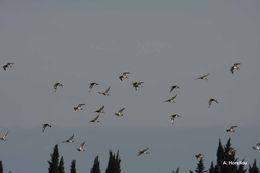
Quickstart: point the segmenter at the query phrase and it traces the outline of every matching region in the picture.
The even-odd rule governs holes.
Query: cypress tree
[[[201,158],[198,163],[197,166],[196,170],[194,171],[197,173],[204,173],[205,171],[204,172],[205,166],[204,168],[203,158]]]
[[[49,165],[49,173],[59,173],[59,168],[58,170],[59,164],[59,154],[58,147],[57,143],[54,147],[53,152],[53,154],[51,154],[51,159],[52,160],[48,161]]]
[[[97,155],[94,160],[93,166],[90,172],[91,173],[100,173],[100,170],[98,157]]]
[[[61,157],[58,168],[59,172],[60,173],[65,173],[64,166],[64,161],[63,157]]]
[[[255,158],[253,165],[251,165],[253,166],[249,165],[249,173],[260,173],[259,169],[256,164],[256,160]]]
[[[209,168],[209,173],[215,173],[215,168],[213,162],[211,162],[210,169]]]
[[[3,168],[2,161],[0,161],[0,173],[3,173]]]
[[[72,160],[71,164],[71,168],[70,173],[76,173],[76,160]]]
[[[218,148],[217,151],[217,155],[216,153],[217,157],[217,164],[215,168],[215,172],[218,173],[224,173],[223,169],[224,155],[224,149],[222,145],[220,138],[219,140]]]
[[[177,168],[176,171],[172,171],[172,173],[179,173],[179,168]]]
[[[119,152],[118,150],[117,155],[113,154],[111,150],[109,153],[110,155],[109,159],[108,166],[106,169],[106,173],[121,173],[121,169],[120,166],[121,160],[119,156]]]
[[[238,166],[238,173],[246,173],[247,171],[244,166],[245,165],[241,164]],[[243,158],[242,163],[244,160]]]
[[[235,164],[233,165],[228,163],[232,162],[236,162],[238,160],[235,157],[235,150],[232,148],[231,143],[231,138],[229,138],[226,145],[225,144],[224,153],[224,161],[228,164],[224,165],[223,166],[223,172],[220,173],[237,173],[237,165]]]

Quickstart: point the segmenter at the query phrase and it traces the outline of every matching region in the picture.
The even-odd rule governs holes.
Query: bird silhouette
[[[235,70],[239,70],[240,68],[241,63],[234,63],[233,66],[231,66],[230,70],[233,75]]]
[[[254,150],[260,150],[260,143],[257,143],[256,145],[252,147]]]
[[[8,131],[6,133],[2,134],[1,135],[0,140],[5,141],[9,140],[7,139]]]
[[[131,73],[129,72],[123,72],[123,74],[119,76],[119,78],[122,82],[124,79],[128,79],[128,76],[127,75]]]
[[[137,91],[138,88],[143,87],[141,85],[145,82],[139,82],[141,81],[137,82],[133,82],[132,85],[135,89]]]
[[[235,132],[235,128],[239,127],[235,125],[236,126],[231,126],[230,128],[226,129],[226,132],[229,132],[234,133]]]
[[[173,85],[172,87],[171,85],[170,92],[171,93],[174,89],[178,89],[181,88],[177,85]]]
[[[84,151],[85,151],[84,147],[85,143],[84,141],[82,144],[81,142],[81,144],[77,149],[77,151],[81,151],[79,152]]]
[[[63,87],[63,84],[59,82],[57,82],[53,85],[54,91],[55,92],[56,92],[58,87]]]
[[[85,106],[85,104],[78,104],[78,105],[74,107],[74,111],[76,111],[83,110],[83,106]]]
[[[208,102],[208,108],[210,108],[212,104],[212,102],[214,102],[218,104],[219,102],[214,98],[210,98]]]
[[[195,79],[195,80],[199,79],[204,80],[208,80],[209,73],[206,74],[201,76]]]
[[[74,139],[74,133],[71,137],[66,140],[63,141],[63,143],[74,143],[75,142]]]
[[[95,112],[101,114],[99,113],[104,113],[103,108],[104,110],[104,106],[103,104],[100,108],[95,111]]]
[[[169,99],[168,99],[162,102],[164,102],[175,103],[175,99],[177,96],[177,94],[175,95]]]
[[[139,150],[138,154],[136,155],[139,156],[140,156],[144,154],[149,154],[148,150],[150,149],[148,148],[144,148],[146,149]]]
[[[6,63],[6,64],[2,66],[5,72],[7,69],[8,68],[10,68],[15,64],[13,63],[10,62]]]
[[[89,92],[91,92],[93,87],[99,85],[99,84],[95,82],[91,82],[89,85]]]
[[[50,124],[46,123],[45,122],[42,126],[42,133],[44,133],[44,132],[47,127],[51,128],[52,126]]]
[[[100,121],[98,119],[100,115],[99,113],[98,115],[96,115],[92,120],[88,121],[94,123],[99,123]]]
[[[121,109],[117,112],[114,114],[117,116],[124,116],[123,111],[126,109],[124,108]]]
[[[105,96],[109,96],[110,95],[109,92],[111,87],[110,86],[103,92],[99,92],[97,93]]]
[[[173,114],[171,115],[170,116],[171,123],[173,126],[175,118],[178,117],[182,117],[178,114]]]

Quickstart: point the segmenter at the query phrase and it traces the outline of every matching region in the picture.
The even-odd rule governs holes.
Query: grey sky
[[[190,144],[195,141],[188,138],[201,133],[201,129],[206,130],[205,136],[212,140],[213,147],[196,146],[197,150],[185,153],[179,161],[177,157],[167,155],[177,166],[187,161],[188,169],[195,164],[193,157],[195,153],[205,149],[205,153],[212,152],[208,161],[215,160],[217,137],[223,137],[223,143],[228,136],[224,129],[234,124],[241,127],[232,139],[237,145],[249,148],[238,148],[249,160],[260,156],[250,150],[250,147],[260,140],[259,136],[250,134],[260,127],[259,123],[260,83],[259,77],[260,53],[259,49],[260,43],[259,1],[227,0],[212,1],[200,0],[196,2],[190,0],[180,1],[165,0],[161,1],[136,0],[86,1],[41,1],[19,0],[7,1],[2,0],[0,4],[0,63],[15,62],[13,68],[6,71],[0,70],[0,106],[1,112],[0,131],[10,130],[9,145],[1,144],[0,153],[11,169],[20,169],[19,165],[14,166],[12,161],[28,152],[36,138],[39,146],[42,142],[47,147],[34,157],[43,171],[47,170],[46,162],[54,144],[75,132],[80,138],[88,143],[97,141],[104,142],[109,132],[120,131],[129,135],[130,141],[108,146],[93,146],[90,156],[83,155],[86,160],[77,161],[80,172],[90,168],[83,165],[85,163],[91,166],[96,152],[106,156],[110,147],[121,148],[122,157],[126,157],[122,163],[129,161],[131,164],[123,166],[124,172],[136,172],[138,166],[132,152],[145,145],[161,146],[160,140],[173,146],[178,145],[176,139],[181,139]],[[87,92],[90,81],[95,81],[101,84],[94,91],[104,90],[111,85],[111,96],[107,97]],[[97,127],[87,122],[95,115],[92,111],[105,104],[105,115],[101,117],[102,124]],[[161,102],[170,97],[169,90],[170,84],[178,84],[182,89],[175,91],[178,95],[174,105]],[[9,152],[10,146],[17,148],[17,137],[27,136],[31,140],[20,143],[26,148],[21,153]],[[46,130],[43,138],[37,131],[43,122],[50,122],[55,128]],[[170,128],[169,116],[172,112],[183,115],[176,122],[174,129]],[[232,75],[229,71],[230,66],[237,61],[242,63],[240,71]],[[148,161],[161,155],[155,150],[153,155],[141,159],[149,166],[157,160]],[[144,81],[144,87],[135,92],[131,85],[134,80]],[[208,110],[207,103],[209,97],[215,97],[220,103]],[[130,71],[129,80],[120,83],[118,76],[125,71]],[[126,107],[126,116],[122,118],[115,117],[114,113],[122,107]],[[52,86],[57,81],[63,82],[64,86],[54,94]],[[209,81],[196,81],[195,78],[206,73],[210,73]],[[83,111],[74,112],[73,107],[80,103],[87,103]],[[73,147],[66,146],[69,151],[64,151],[65,154],[80,157],[73,149]],[[143,137],[131,128],[143,129],[147,137]],[[165,136],[157,140],[157,136],[173,132],[172,137]],[[179,150],[173,147],[172,154],[180,156]],[[158,172],[167,171],[163,165],[158,167]],[[95,132],[100,135],[95,139],[96,135],[88,132],[82,133],[86,130]],[[144,172],[155,169],[151,165],[151,169],[143,168]],[[102,166],[106,166],[108,160],[104,159]],[[171,162],[165,164],[171,171]],[[188,130],[195,131],[193,135],[189,134]],[[132,141],[131,136],[140,140]],[[25,134],[32,129],[30,135]],[[106,148],[102,153],[100,148]],[[217,135],[210,137],[211,133]],[[50,140],[44,141],[49,136]],[[163,148],[162,153],[167,151]],[[145,131],[150,131],[153,135]]]

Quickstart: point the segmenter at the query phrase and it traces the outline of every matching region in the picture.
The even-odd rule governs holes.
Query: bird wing
[[[6,72],[7,65],[4,65],[3,68]]]
[[[105,93],[108,93],[111,87],[108,87],[105,91]]]
[[[120,113],[121,113],[126,109],[124,108],[123,108],[118,111]]]
[[[170,99],[173,100],[177,97],[177,94],[175,95]]]
[[[43,124],[42,130],[42,134],[45,130],[46,126],[47,125]]]
[[[233,129],[239,126],[232,126],[229,128]]]
[[[92,89],[94,85],[94,83],[90,83],[89,88],[90,89]]]
[[[74,133],[73,135],[67,140],[72,140],[74,137]]]
[[[171,86],[170,92],[172,92],[176,87],[177,86]]]
[[[99,118],[100,114],[99,114],[93,118],[90,122],[94,122]]]
[[[101,107],[100,108],[98,111],[102,111],[104,109],[104,105]]]
[[[85,140],[80,146],[82,148],[83,148],[85,144]]]
[[[123,75],[127,75],[131,73],[129,72],[124,72]]]
[[[231,66],[230,70],[233,75],[234,72],[234,66]]]
[[[79,104],[78,107],[84,106],[86,104]]]

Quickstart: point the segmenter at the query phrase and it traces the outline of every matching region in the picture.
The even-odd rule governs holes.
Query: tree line
[[[251,164],[246,168],[247,163],[244,159],[240,160],[236,156],[236,150],[232,147],[231,143],[231,139],[229,138],[226,145],[222,145],[220,138],[219,141],[216,156],[217,156],[216,163],[212,161],[208,169],[205,168],[204,163],[204,158],[202,157],[198,159],[198,162],[195,170],[190,170],[189,173],[227,173],[260,173],[259,169],[257,166],[256,160],[255,158],[253,164]],[[51,158],[48,162],[49,166],[48,173],[65,173],[64,160],[62,155],[61,158],[59,153],[58,146],[59,145],[55,145],[53,149],[53,153],[51,154]],[[104,173],[121,173],[121,159],[119,155],[119,150],[117,153],[113,153],[110,149],[109,154],[109,158],[108,165]],[[100,165],[99,160],[97,155],[94,159],[93,167],[90,169],[90,173],[101,173],[100,169]],[[70,173],[77,173],[76,166],[76,160],[72,160],[70,167]],[[3,173],[3,165],[1,160],[0,163],[0,173]],[[178,167],[177,170],[171,173],[179,173],[180,169]]]

